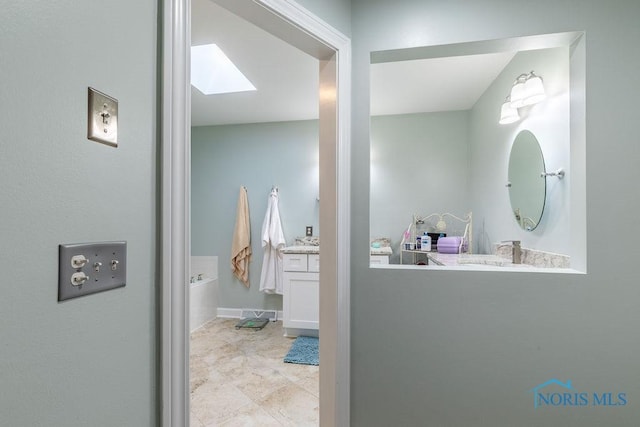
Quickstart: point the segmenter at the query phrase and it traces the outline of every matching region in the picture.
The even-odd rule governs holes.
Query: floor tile
[[[317,426],[319,413],[318,388],[319,367],[284,363],[283,359],[291,347],[294,339],[283,337],[282,322],[271,322],[262,330],[234,329],[238,319],[216,319],[191,334],[190,362],[191,412],[191,427],[232,426]]]
[[[290,384],[269,394],[260,404],[266,411],[283,425],[295,427],[310,426],[318,426],[319,412],[318,398],[295,384]]]

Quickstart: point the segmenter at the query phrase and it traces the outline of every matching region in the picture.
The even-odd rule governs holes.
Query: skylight
[[[256,90],[252,83],[247,79],[216,44],[207,44],[209,45],[191,46],[191,84],[204,94],[207,95],[228,93],[250,91]]]

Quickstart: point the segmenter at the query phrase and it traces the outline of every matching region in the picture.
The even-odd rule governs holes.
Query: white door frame
[[[350,422],[350,211],[350,136],[351,48],[349,39],[291,0],[214,0],[243,17],[320,60],[320,238],[322,245],[320,279],[320,328],[321,334],[320,357],[320,426],[348,426]],[[189,82],[190,42],[190,0],[163,0],[162,125],[162,297],[161,352],[162,426],[185,427],[189,425],[189,374],[188,287],[190,244],[190,86]]]

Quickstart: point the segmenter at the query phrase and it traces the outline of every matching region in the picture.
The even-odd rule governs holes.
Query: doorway
[[[229,58],[255,89],[210,95],[191,85],[191,277],[197,278],[208,264],[217,265],[212,295],[207,295],[197,280],[190,288],[190,427],[210,425],[257,425],[264,424],[319,425],[319,367],[282,363],[294,340],[284,334],[283,302],[287,300],[284,294],[261,292],[263,259],[262,238],[262,223],[273,188],[277,188],[279,216],[287,246],[295,245],[294,240],[304,235],[307,223],[318,233],[319,207],[318,200],[318,85],[319,61],[271,34],[242,19],[210,0],[191,0],[191,39],[192,51],[214,43]],[[246,197],[248,222],[252,255],[247,267],[246,286],[228,266],[240,190]],[[275,321],[260,325],[251,321],[248,327],[238,327],[240,318],[263,316]],[[310,296],[316,317],[318,315],[317,281],[314,296]]]
[[[216,2],[239,16],[281,38],[318,59],[320,67],[320,235],[325,255],[321,255],[320,294],[320,326],[323,332],[320,353],[322,364],[320,375],[320,425],[349,425],[349,272],[350,252],[349,168],[350,112],[350,40],[296,4],[280,0],[217,0]],[[187,288],[190,247],[189,205],[190,183],[190,99],[189,94],[190,0],[168,0],[164,4],[163,64],[162,223],[162,418],[164,426],[183,426],[189,423],[188,368],[188,292]]]

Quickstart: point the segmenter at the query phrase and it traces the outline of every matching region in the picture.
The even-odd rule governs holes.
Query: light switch
[[[60,301],[126,286],[126,257],[127,253],[126,242],[122,241],[109,242],[72,244],[59,244],[59,264],[58,301]]]
[[[90,87],[88,89],[88,139],[115,147],[118,146],[117,138],[118,126],[118,101],[115,99]]]

